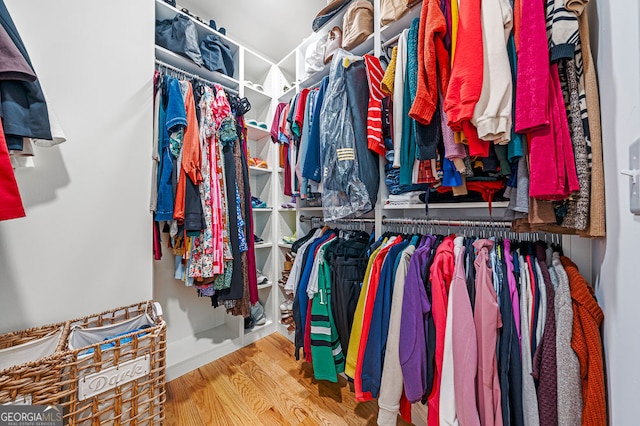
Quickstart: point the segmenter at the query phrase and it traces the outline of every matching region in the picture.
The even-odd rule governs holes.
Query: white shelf
[[[383,43],[391,39],[401,33],[405,28],[409,28],[413,19],[416,18],[420,18],[421,8],[422,2],[419,2],[408,12],[399,19],[388,24],[384,26],[380,29],[381,40]]]
[[[197,75],[207,80],[218,83],[227,88],[237,91],[239,90],[239,82],[236,80],[221,73],[212,71],[209,70],[196,64],[190,59],[173,52],[155,44],[155,57],[159,60],[189,73]]]
[[[296,211],[296,209],[294,208],[283,208],[281,207],[277,209],[279,210],[277,211],[282,212],[291,212],[295,213]]]
[[[292,342],[296,341],[295,340],[295,330],[291,331],[288,330],[288,326],[283,324],[281,324],[278,320],[278,331]]]
[[[401,210],[416,209],[420,209],[424,210],[425,209],[425,205],[424,203],[416,204],[410,204],[406,203],[408,204],[385,204],[382,209],[389,210]]]
[[[245,330],[244,337],[244,344],[245,346],[265,337],[271,334],[275,331],[273,325],[273,320],[268,319],[264,325],[256,325],[251,329]]]
[[[273,243],[269,242],[262,242],[260,243],[255,243],[254,245],[255,249],[259,249],[270,248],[273,246]]]
[[[281,248],[285,248],[289,249],[292,248],[292,244],[285,243],[281,242],[282,243],[278,243],[278,246]]]
[[[266,139],[270,137],[270,133],[269,128],[265,129],[256,125],[246,123],[247,131],[249,140],[257,141],[261,141]]]
[[[192,370],[230,353],[242,347],[241,337],[239,333],[239,327],[234,329],[229,325],[225,323],[216,327],[189,335],[178,340],[174,340],[167,344],[167,363],[170,367],[167,370],[167,376],[168,380],[178,377]]]
[[[279,62],[277,64],[278,69],[280,70],[283,75],[284,79],[290,82],[295,80],[296,66],[296,52],[297,51],[293,50]]]
[[[331,66],[331,63],[327,63],[323,69],[309,76],[297,84],[302,88],[308,88],[317,85],[323,78],[329,74]],[[374,50],[374,33],[372,33],[367,39],[357,46],[352,49],[350,53],[356,56],[361,56],[369,53],[373,54]]]
[[[322,211],[324,207],[320,206],[315,207],[309,206],[299,206],[298,208],[299,210],[312,211]]]
[[[360,56],[367,54],[373,54],[374,46],[374,33],[372,33],[367,39],[355,47],[350,51],[353,55]]]
[[[436,209],[488,209],[489,204],[485,202],[466,202],[462,203],[429,203],[429,210]],[[383,210],[411,210],[416,209],[425,210],[425,204],[398,204],[394,205],[388,204],[383,205]],[[508,201],[491,202],[492,208],[504,208],[508,207]]]
[[[280,103],[284,103],[289,102],[297,92],[297,85],[293,85],[290,89],[283,93],[279,96],[278,101]]]
[[[262,105],[271,101],[272,97],[265,92],[251,86],[244,85],[245,92],[245,96],[247,96],[251,102],[252,98],[257,104]],[[253,107],[253,102],[252,105]]]
[[[321,81],[323,77],[328,76],[330,69],[330,64],[326,64],[323,69],[309,76],[297,84],[302,88],[307,88],[315,85]]]
[[[176,14],[180,14],[189,17],[194,24],[198,35],[198,39],[199,43],[206,35],[214,34],[219,36],[224,42],[228,44],[236,63],[236,72],[238,72],[238,57],[239,45],[229,37],[214,30],[206,24],[197,20],[182,12],[178,9],[168,4],[162,0],[156,0],[156,6],[155,8],[157,20],[170,20],[174,18]]]
[[[250,171],[250,175],[258,175],[271,174],[273,170],[271,168],[267,168],[267,169],[255,166],[249,166]]]
[[[268,75],[274,64],[257,53],[245,48],[244,63],[244,67],[245,73],[244,78],[254,83],[260,84],[264,86]]]
[[[284,173],[284,168],[280,167],[278,169],[278,173]]]
[[[265,207],[261,208],[253,208],[252,210],[255,212],[269,212],[273,211],[273,208],[271,207]]]
[[[274,285],[273,284],[271,281],[266,282],[268,283],[260,284],[257,286],[258,290],[260,290],[270,288]]]

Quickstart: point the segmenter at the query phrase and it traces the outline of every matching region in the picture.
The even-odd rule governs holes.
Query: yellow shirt
[[[394,90],[395,70],[396,70],[397,52],[398,49],[395,45],[392,50],[392,56],[388,66],[381,82],[381,90],[386,94],[390,96],[393,95]]]
[[[345,365],[345,374],[349,377],[353,378],[355,374],[357,360],[362,328],[362,324],[364,311],[364,307],[367,296],[367,292],[371,270],[375,259],[378,253],[384,246],[388,239],[385,239],[381,245],[373,252],[369,259],[366,270],[361,291],[359,297],[354,316]]]

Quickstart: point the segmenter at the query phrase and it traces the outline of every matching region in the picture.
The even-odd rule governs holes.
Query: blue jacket
[[[380,276],[380,280],[376,295],[370,326],[369,334],[363,360],[361,377],[363,392],[371,392],[373,398],[377,398],[380,388],[383,365],[389,325],[393,287],[395,276],[395,269],[398,263],[399,254],[409,245],[409,241],[403,241],[390,249],[384,261]]]
[[[303,177],[319,182],[321,179],[321,169],[322,165],[321,161],[320,126],[320,113],[324,99],[325,92],[329,81],[329,77],[325,76],[322,81],[316,96],[313,110],[311,116],[311,126],[307,149],[307,155],[301,172]]]

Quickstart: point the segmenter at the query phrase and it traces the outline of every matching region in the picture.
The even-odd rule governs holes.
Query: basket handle
[[[162,321],[163,311],[163,310],[160,303],[158,302],[153,302],[152,305],[152,312],[154,317]]]

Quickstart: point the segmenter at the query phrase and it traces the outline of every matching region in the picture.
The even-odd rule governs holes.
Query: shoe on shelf
[[[249,330],[253,328],[255,326],[255,322],[251,316],[244,318],[244,328],[245,330]]]
[[[250,311],[250,317],[254,324],[258,326],[266,324],[266,318],[264,308],[259,301],[252,305],[251,304]]]
[[[286,270],[286,272],[290,272],[292,268],[293,264],[293,262],[289,261],[285,261],[284,264],[284,269],[283,274]]]
[[[256,243],[260,243],[264,242],[264,240],[258,236],[254,234],[254,242]]]
[[[261,84],[255,83],[251,82],[253,81],[246,80],[245,82],[244,80],[244,85],[258,91],[263,92],[264,92],[264,88]],[[254,122],[249,124],[251,124],[259,126],[260,125],[254,121],[256,120],[251,120]]]
[[[296,197],[292,197],[290,202],[281,204],[281,207],[287,209],[295,209],[296,207]]]
[[[269,280],[267,276],[263,274],[260,270],[256,269],[257,275],[257,281],[258,285],[267,283]]]
[[[261,200],[257,197],[252,196],[251,198],[252,200],[252,207],[255,208],[265,208],[267,207],[267,203]]]
[[[283,236],[282,239],[283,243],[288,244],[292,244],[297,240],[295,232],[292,236]]]
[[[280,309],[283,313],[292,311],[293,309],[293,300],[289,299],[287,299],[280,305]]]
[[[248,165],[251,166],[260,168],[267,169],[269,168],[267,162],[257,157],[253,157],[248,159]]]

